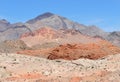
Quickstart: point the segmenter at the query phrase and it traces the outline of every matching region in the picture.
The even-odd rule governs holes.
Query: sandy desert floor
[[[49,60],[44,58],[40,58],[36,57],[23,55],[17,54],[9,54],[1,53],[0,56],[0,82],[120,82],[120,54],[112,55],[96,60],[83,59],[73,60],[71,61],[59,59],[53,60]]]

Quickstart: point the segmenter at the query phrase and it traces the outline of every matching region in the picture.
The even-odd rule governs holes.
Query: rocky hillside
[[[44,27],[42,28],[41,28],[32,32],[33,33],[29,32],[26,33],[20,36],[22,37],[20,39],[25,42],[28,46],[32,46],[46,43],[50,43],[52,42],[60,44],[71,43],[91,43],[89,42],[93,43],[97,42],[103,39],[98,38],[94,38],[87,36],[86,36],[82,34],[78,31],[73,29],[74,30],[70,29],[64,29],[58,30],[48,27]]]
[[[60,45],[60,46],[56,48],[51,51],[49,57],[48,55],[48,59],[54,60],[55,59],[59,59],[74,60],[84,58],[91,59],[95,60],[93,59],[98,59],[104,57],[108,55],[116,54],[120,53],[120,48],[118,48],[108,43],[102,41],[96,44],[94,43],[84,44],[74,44]]]
[[[15,40],[19,39],[22,34],[26,32],[30,32],[30,29],[22,23],[18,23],[14,24],[10,24],[9,27],[2,27],[4,28],[8,28],[4,30],[5,31],[0,32],[0,42],[2,42],[6,40]],[[0,29],[1,29],[1,28],[0,27]]]
[[[120,48],[119,48],[115,46],[110,44],[110,43],[103,41],[99,41],[101,42],[95,43],[79,44],[70,44],[60,45],[57,47],[50,48],[50,47],[41,48],[41,49],[39,48],[35,50],[24,50],[16,52],[19,54],[23,54],[39,57],[46,58],[51,60],[60,59],[71,60],[75,60],[83,58],[91,59],[96,60],[94,59],[99,59],[108,55],[119,54],[120,52]]]
[[[23,41],[19,40],[7,40],[5,41],[0,43],[0,52],[2,52],[3,54],[3,52],[7,53],[11,53],[22,50],[31,49],[28,47],[27,46]]]
[[[114,32],[112,32],[108,35],[107,40],[119,47],[120,45],[120,32],[118,31]]]
[[[117,54],[120,53],[120,48],[117,47],[113,45],[107,41],[104,40],[99,37],[92,37],[86,36],[80,33],[79,31],[75,30],[70,30],[66,29],[56,30],[52,28],[48,27],[43,27],[45,28],[41,28],[38,30],[33,31],[31,35],[31,32],[26,33],[21,36],[21,40],[25,42],[27,45],[28,46],[32,48],[34,50],[27,50],[19,51],[16,53],[30,55],[34,56],[47,58],[50,59],[60,59],[75,60],[80,58],[97,59],[101,58],[105,56],[113,54]],[[46,48],[46,52],[45,50]]]

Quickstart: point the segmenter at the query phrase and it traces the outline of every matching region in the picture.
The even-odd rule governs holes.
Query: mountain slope
[[[31,25],[31,29],[34,30],[38,29],[38,28],[46,26],[51,27],[55,29],[75,29],[79,30],[84,29],[87,27],[83,25],[69,20],[69,19],[59,16],[55,14],[49,13],[45,13],[41,15],[36,17],[37,18],[34,18],[26,22],[27,23]]]
[[[28,32],[20,36],[22,37],[20,39],[24,41],[28,46],[32,46],[40,44],[49,43],[53,42],[61,44],[70,43],[97,43],[95,42],[102,40],[98,38],[94,38],[86,36],[82,34],[78,31],[77,30],[65,29],[57,30],[50,27],[45,27],[41,28],[32,32],[32,35],[31,32]]]
[[[104,40],[99,38],[100,37],[92,37],[86,36],[82,34],[78,31],[74,30],[66,29],[57,30],[49,27],[44,27],[37,30],[32,32],[34,33],[29,32],[22,35],[20,39],[26,43],[29,47],[33,48],[33,50],[25,50],[17,52],[17,53],[22,54],[30,55],[34,56],[43,57],[50,59],[60,59],[75,60],[81,58],[98,59],[107,55],[117,54],[120,53],[120,48],[117,47],[113,45],[107,41]],[[46,52],[45,50],[46,48]],[[43,55],[44,54],[46,55]]]
[[[27,26],[22,23],[15,23],[17,24],[13,24],[9,25],[9,28],[1,32],[0,33],[0,42],[7,40],[14,40],[19,39],[22,34],[26,32],[30,32],[30,30]],[[8,27],[3,27],[6,28]]]
[[[82,33],[89,36],[94,37],[100,37],[104,39],[108,36],[109,33],[108,33],[97,27],[93,25],[92,26],[88,26],[87,28],[80,31]]]
[[[87,26],[80,24],[76,22],[74,22],[64,17],[62,17],[58,15],[51,13],[44,13],[44,14],[37,16],[37,17],[30,20],[25,23],[27,23],[31,26],[31,30],[35,30],[40,28],[43,27],[47,27],[45,26],[50,27],[51,27],[55,29],[72,29],[80,31],[82,34],[87,35],[93,37],[99,36],[100,37],[104,39],[106,39],[106,37],[107,37],[109,33],[108,33],[93,25],[94,26]]]
[[[10,25],[10,24],[7,20],[3,19],[1,19],[0,22],[0,32],[2,32],[8,29]]]
[[[116,32],[111,32],[106,39],[107,40],[114,44],[115,44],[115,45],[120,47],[120,31],[114,31]]]

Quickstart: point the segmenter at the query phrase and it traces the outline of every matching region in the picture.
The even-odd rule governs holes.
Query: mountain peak
[[[41,19],[49,17],[55,15],[53,13],[47,12],[43,14],[36,17],[36,18],[40,20]]]
[[[50,17],[54,15],[55,15],[55,14],[48,12],[44,13],[43,14],[38,16],[34,19],[27,21],[27,23],[33,23],[37,20],[39,20]]]
[[[10,24],[9,23],[6,19],[0,19],[0,23],[6,24]]]
[[[44,15],[50,15],[48,16],[52,15],[56,15],[55,14],[50,12],[46,12],[46,13],[41,14]]]

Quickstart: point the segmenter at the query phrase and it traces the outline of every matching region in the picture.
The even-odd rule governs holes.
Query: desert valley
[[[110,32],[106,32],[94,25],[90,26],[87,26],[70,20],[64,17],[48,12],[29,20],[24,23],[18,22],[20,23],[15,23],[11,24],[11,23],[4,19],[0,19],[0,82],[120,82],[120,32],[118,31]]]

